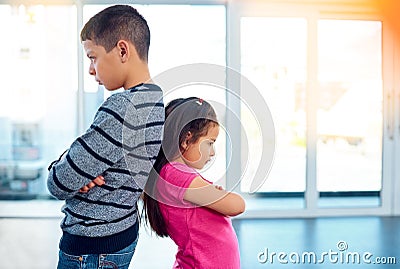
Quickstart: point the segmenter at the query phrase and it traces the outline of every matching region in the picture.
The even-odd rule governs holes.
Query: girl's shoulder
[[[180,185],[184,181],[190,181],[197,177],[198,176],[200,176],[198,172],[194,169],[182,163],[176,162],[170,162],[162,167],[161,172],[160,170],[160,175],[164,180],[174,184],[175,185]]]
[[[162,167],[161,172],[174,173],[185,174],[189,174],[198,175],[199,173],[194,169],[190,167],[183,163],[177,162],[169,162]]]

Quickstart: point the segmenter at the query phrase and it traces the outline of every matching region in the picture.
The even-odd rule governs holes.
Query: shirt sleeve
[[[86,185],[96,177],[100,175],[110,167],[124,157],[124,152],[132,146],[123,141],[124,115],[125,108],[129,105],[129,100],[122,96],[116,94],[109,97],[103,104],[96,113],[94,121],[86,133],[76,139],[71,145],[67,153],[60,160],[55,162],[50,168],[47,183],[50,193],[58,199],[67,199],[74,196],[82,187]]]
[[[184,200],[184,196],[187,190],[192,182],[199,174],[195,170],[191,169],[184,165],[179,163],[170,163],[165,166],[161,171],[159,180],[157,183],[157,198],[160,203],[166,204],[170,206],[183,207],[192,207],[193,204]]]

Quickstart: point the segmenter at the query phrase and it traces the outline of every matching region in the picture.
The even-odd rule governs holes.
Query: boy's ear
[[[130,52],[129,49],[129,45],[127,41],[123,40],[119,40],[116,45],[118,50],[119,55],[121,59],[121,62],[126,62],[128,60]]]

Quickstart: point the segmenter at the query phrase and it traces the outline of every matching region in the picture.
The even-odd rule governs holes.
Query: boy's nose
[[[91,66],[93,65],[90,65],[89,70],[89,74],[94,76],[95,75],[96,75],[95,69]]]

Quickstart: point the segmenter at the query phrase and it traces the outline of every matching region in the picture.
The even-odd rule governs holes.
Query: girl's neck
[[[185,161],[184,161],[182,157],[179,157],[175,159],[170,162],[176,162],[181,163],[187,165]]]

